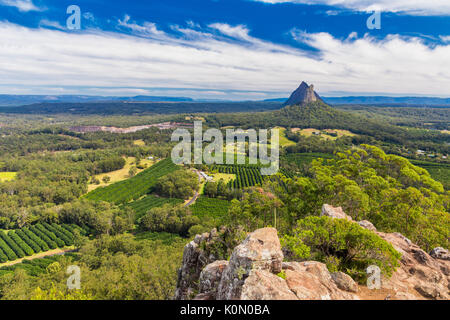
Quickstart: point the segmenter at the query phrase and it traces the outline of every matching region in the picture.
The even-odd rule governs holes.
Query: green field
[[[229,207],[230,207],[231,203],[230,201],[214,198],[200,197],[190,208],[193,215],[198,217],[201,219],[207,217],[211,217],[220,220],[227,215]]]
[[[8,231],[8,233],[0,230],[0,263],[4,263],[8,261],[12,261],[36,254],[42,252],[73,245],[73,232],[75,228],[82,232],[81,228],[71,225],[61,225],[44,223],[40,223],[26,228]]]
[[[441,182],[446,190],[450,189],[450,164],[444,163],[435,163],[426,161],[416,160],[410,160],[411,163],[415,165],[423,168],[427,170],[430,174],[433,179],[437,181]]]
[[[160,177],[166,175],[179,169],[179,167],[174,164],[171,159],[166,159],[159,162],[133,177],[110,185],[106,187],[99,188],[92,191],[85,195],[84,198],[95,201],[105,201],[120,204],[126,203],[132,200],[135,200],[149,193],[155,185]]]
[[[165,232],[153,232],[147,231],[149,232],[144,232],[138,233],[135,235],[135,239],[139,241],[146,240],[156,241],[160,241],[165,245],[171,245],[175,242],[180,241],[186,241],[182,237],[176,234],[169,233]]]
[[[0,172],[0,182],[10,181],[15,179],[17,174],[16,172]]]
[[[229,186],[233,188],[239,189],[254,186],[262,183],[264,179],[260,172],[261,167],[256,165],[214,165],[210,167],[212,171],[227,174],[232,174],[236,176],[236,180],[230,180],[228,183]]]
[[[47,273],[48,271],[47,267],[54,263],[59,261],[64,255],[56,255],[52,256],[30,260],[25,259],[23,262],[11,266],[1,267],[0,270],[0,276],[4,274],[10,273],[14,273],[18,269],[25,270],[28,275],[33,276],[38,276],[42,274]],[[77,258],[76,254],[70,253],[65,253],[64,256],[70,256],[76,260]]]
[[[173,205],[182,204],[184,201],[180,199],[176,199],[172,198],[173,199],[158,197],[153,195],[149,195],[139,200],[134,201],[125,205],[125,206],[134,209],[136,222],[138,222],[142,216],[143,216],[151,209],[156,207],[160,207],[168,203]]]

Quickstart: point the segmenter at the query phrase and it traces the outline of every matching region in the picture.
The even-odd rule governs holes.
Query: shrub
[[[363,280],[367,277],[365,271],[368,266],[373,265],[379,266],[385,276],[389,276],[393,273],[398,265],[401,254],[396,251],[391,244],[387,242],[371,231],[365,229],[353,222],[342,219],[335,219],[328,217],[323,217],[311,216],[298,221],[298,225],[295,229],[292,235],[287,235],[282,238],[283,246],[289,250],[294,258],[299,259],[314,259],[334,266],[339,270],[347,273],[356,279]]]
[[[9,260],[14,260],[18,259],[17,255],[14,252],[7,244],[4,240],[0,238],[0,249],[4,252],[8,259]]]

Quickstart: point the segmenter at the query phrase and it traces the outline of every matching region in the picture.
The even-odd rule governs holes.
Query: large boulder
[[[283,262],[283,255],[276,229],[270,228],[259,229],[248,235],[246,239],[232,251],[229,261],[224,260],[212,250],[223,244],[223,240],[215,230],[208,234],[199,235],[185,247],[182,267],[180,268],[176,294],[176,299],[219,300],[354,300],[362,299],[391,300],[433,299],[450,300],[450,261],[448,257],[448,251],[442,248],[436,248],[429,254],[400,233],[388,233],[378,232],[369,221],[359,221],[359,225],[374,232],[389,243],[402,255],[400,265],[390,278],[382,277],[382,287],[378,290],[371,290],[365,286],[356,284],[349,276],[341,272],[330,273],[325,264],[316,261],[296,262]],[[323,215],[339,219],[353,220],[340,209],[324,204]],[[226,256],[230,256],[232,245],[228,250]]]
[[[325,264],[318,262],[309,261],[305,262],[295,262],[285,263],[284,265],[286,277],[286,282],[291,291],[301,300],[358,300],[359,298],[354,294],[341,290],[333,280],[332,277]]]
[[[358,286],[356,282],[348,275],[342,272],[335,272],[330,274],[333,280],[339,289],[349,292],[353,292],[354,293],[358,292]]]
[[[341,219],[345,219],[347,220],[352,221],[352,218],[343,211],[342,207],[334,207],[330,205],[326,204],[324,204],[322,208],[321,215],[322,216],[327,216],[332,218]]]
[[[218,260],[206,266],[203,270],[200,275],[199,282],[199,291],[201,295],[206,295],[212,299],[216,299],[218,287],[220,283],[222,276],[223,272],[228,265],[228,261]]]
[[[284,279],[268,271],[255,269],[251,271],[242,288],[242,292],[240,298],[242,300],[296,300],[297,298],[295,294],[290,289]]]
[[[257,230],[249,235],[242,244],[236,247],[232,254],[228,265],[223,273],[221,281],[219,285],[217,298],[220,300],[226,300],[239,299],[241,295],[243,285],[245,281],[249,276],[252,270],[265,270],[271,273],[279,273],[282,268],[283,255],[279,239],[277,234],[277,230],[273,228],[264,228]]]
[[[218,241],[217,229],[213,229],[210,233],[205,233],[201,235],[197,235],[194,239],[185,246],[183,254],[182,266],[178,271],[177,287],[174,298],[177,300],[186,300],[194,298],[199,291],[198,284],[201,272],[205,266],[214,261],[218,258],[202,249],[206,244]]]

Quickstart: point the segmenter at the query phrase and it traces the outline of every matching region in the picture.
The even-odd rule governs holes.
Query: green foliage
[[[18,258],[22,258],[25,256],[25,252],[14,242],[4,231],[0,231],[0,237],[14,252]]]
[[[336,159],[322,160],[314,160],[308,172],[308,177],[299,177],[287,181],[285,187],[276,193],[284,204],[284,208],[288,213],[289,225],[293,224],[295,220],[319,212],[324,202],[337,206],[342,206],[345,212],[355,220],[370,220],[380,231],[389,232],[400,232],[428,251],[438,246],[448,247],[448,231],[450,227],[450,217],[448,213],[449,194],[445,192],[442,184],[432,179],[425,169],[413,165],[406,159],[398,156],[385,154],[381,149],[363,144],[361,148],[357,148],[336,154]]]
[[[355,278],[362,279],[364,276],[366,268],[371,265],[378,265],[385,276],[390,276],[399,264],[398,262],[401,256],[391,245],[373,232],[360,227],[357,223],[351,222],[344,219],[335,219],[328,217],[323,217],[311,216],[298,221],[298,225],[294,230],[292,235],[285,235],[282,240],[283,245],[292,253],[294,259],[307,259],[312,258],[327,263],[327,265],[333,265],[339,270],[348,273]]]
[[[199,180],[198,175],[188,170],[178,170],[178,171],[170,173],[158,179],[158,180],[155,186],[155,190],[159,195],[164,196],[171,198],[188,199],[193,196],[199,187]]]
[[[95,201],[105,201],[117,204],[126,203],[132,200],[135,200],[150,192],[157,182],[159,178],[173,172],[179,168],[173,163],[171,159],[166,159],[157,163],[148,169],[145,170],[133,177],[129,179],[112,184],[106,187],[97,188],[84,196],[84,198]]]
[[[165,232],[179,234],[183,236],[187,236],[188,232],[191,227],[200,223],[200,219],[192,215],[188,209],[181,206],[173,206],[169,204],[166,204],[161,207],[150,209],[146,215],[141,218],[139,225],[142,230],[157,232]]]

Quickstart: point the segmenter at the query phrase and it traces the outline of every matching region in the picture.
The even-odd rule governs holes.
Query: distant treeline
[[[282,108],[279,102],[187,102],[175,102],[171,103],[157,102],[153,103],[145,102],[140,103],[136,102],[115,102],[93,103],[87,103],[41,103],[17,107],[0,107],[0,113],[21,114],[69,114],[88,115],[92,114],[101,115],[129,115],[152,114],[200,113],[237,112],[249,112],[275,110]]]

